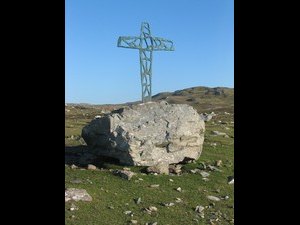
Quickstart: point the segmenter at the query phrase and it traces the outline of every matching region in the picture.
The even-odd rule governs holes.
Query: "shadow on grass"
[[[103,156],[95,156],[88,146],[84,145],[80,145],[78,146],[65,146],[65,164],[70,166],[72,165],[76,165],[77,167],[86,168],[88,164],[92,164],[99,168],[108,169],[114,168],[112,169],[123,167],[119,164],[119,160],[114,158]]]

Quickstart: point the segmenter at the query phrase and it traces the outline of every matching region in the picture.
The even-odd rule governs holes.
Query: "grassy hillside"
[[[129,181],[122,179],[112,174],[111,169],[124,168],[110,161],[95,160],[94,164],[100,169],[94,171],[85,169],[78,164],[78,158],[89,149],[80,136],[82,127],[88,123],[94,116],[104,114],[121,107],[122,105],[82,105],[67,104],[65,108],[66,113],[65,120],[65,187],[84,188],[93,198],[93,202],[74,202],[78,210],[70,211],[71,203],[65,203],[65,224],[97,224],[112,225],[133,224],[129,221],[134,220],[143,225],[157,222],[157,225],[178,224],[182,225],[199,224],[234,224],[234,186],[228,183],[227,178],[234,175],[234,120],[233,116],[234,96],[234,89],[224,88],[194,87],[170,93],[161,93],[152,97],[155,102],[163,99],[171,103],[182,103],[192,105],[199,113],[214,111],[217,115],[210,121],[206,123],[205,141],[201,157],[194,163],[182,165],[183,174],[170,176],[164,175],[146,175],[140,172],[144,168],[136,167],[129,168],[138,174]],[[222,165],[218,167],[221,171],[205,171],[210,173],[209,180],[205,182],[200,174],[192,174],[190,170],[207,165],[215,165],[216,160],[222,160]],[[204,218],[194,209],[198,205],[204,206]],[[149,214],[143,209],[154,205],[158,210]],[[225,132],[230,137],[214,136],[212,131]],[[207,199],[208,194],[222,199],[216,202]],[[176,205],[167,207],[160,204],[171,202]],[[77,169],[69,168],[72,163],[79,165]],[[150,184],[159,184],[159,188],[150,188]],[[141,203],[137,205],[134,199],[141,197]],[[133,215],[126,215],[124,211],[132,211]],[[175,190],[181,186],[181,193]],[[176,202],[176,198],[180,198],[182,202]]]
[[[234,90],[231,88],[215,87],[217,88],[199,87],[195,87],[191,88],[179,90],[180,91],[160,93],[152,97],[155,100],[165,100],[170,103],[181,104],[187,104],[191,105],[200,112],[208,112],[212,111],[216,112],[221,111],[225,111],[233,113],[234,97]]]

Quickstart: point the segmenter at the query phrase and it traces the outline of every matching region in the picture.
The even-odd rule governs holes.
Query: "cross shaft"
[[[139,37],[135,36],[123,36],[119,37],[118,42],[118,47],[137,49],[139,49],[140,63],[141,84],[142,86],[142,102],[146,102],[151,101],[152,95],[152,52],[161,50],[166,51],[174,51],[173,42],[169,40],[163,38],[157,37],[151,37],[150,27],[147,22],[143,22],[141,26],[141,33]]]

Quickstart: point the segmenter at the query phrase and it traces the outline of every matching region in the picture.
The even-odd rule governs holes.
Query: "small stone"
[[[76,205],[72,203],[70,209],[69,210],[71,211],[78,210],[78,208],[79,207],[75,206]]]
[[[157,184],[153,184],[149,186],[152,188],[157,188],[161,185]]]
[[[173,174],[180,174],[183,172],[181,171],[182,165],[178,164],[175,164],[177,165],[172,164],[174,165],[169,165],[169,172]]]
[[[227,200],[229,199],[229,196],[225,196],[224,199]]]
[[[219,167],[222,165],[222,160],[217,160],[215,164],[218,168]]]
[[[114,207],[112,206],[108,206],[109,209],[114,209]]]
[[[195,210],[196,212],[200,213],[206,208],[200,205],[199,205],[197,206],[196,206]]]
[[[94,165],[90,164],[88,164],[87,169],[90,170],[96,170],[98,168]]]
[[[151,214],[153,212],[157,212],[157,208],[154,206],[150,206],[150,207],[143,209],[149,214]]]
[[[182,199],[180,198],[176,198],[175,202],[178,203],[182,202]]]
[[[202,219],[203,218],[205,217],[204,212],[205,211],[203,211],[199,213],[199,215]]]
[[[124,170],[116,170],[112,172],[114,173],[112,174],[122,177],[124,179],[130,180],[134,175],[136,175],[135,173],[130,171]]]
[[[130,220],[131,224],[137,224],[139,222],[136,220],[131,220],[131,222]]]
[[[179,187],[176,189],[178,192],[182,192],[182,191],[181,187]]]
[[[142,203],[141,202],[141,197],[140,197],[136,199],[135,198],[135,203],[138,204]]]
[[[221,172],[223,171],[214,166],[210,165],[208,165],[208,169],[212,171],[216,171]]]
[[[200,172],[200,169],[196,169],[198,168],[190,170],[191,173],[195,174]]]
[[[169,173],[169,166],[168,162],[165,162],[163,161],[158,163],[154,166],[151,166],[146,169],[147,174],[148,173],[151,173],[155,175],[160,174],[164,174],[168,175]]]
[[[124,214],[128,215],[132,215],[132,211],[125,211]]]
[[[228,179],[228,184],[234,184],[234,177],[233,176],[229,176]]]
[[[206,178],[206,177],[210,176],[210,174],[204,171],[201,171],[200,173],[202,177]]]
[[[172,203],[162,203],[163,206],[167,206],[168,207],[176,205],[175,204],[171,202]]]
[[[202,180],[207,181],[209,181],[209,178],[204,177],[203,179],[202,177]]]
[[[174,182],[174,180],[173,179],[169,179],[170,182]]]
[[[212,119],[212,115],[206,113],[202,113],[199,115],[201,119],[205,122],[207,122],[211,120]]]
[[[123,170],[130,171],[131,169],[132,168],[124,167]]]
[[[73,164],[69,167],[72,169],[76,169],[79,168],[75,165]]]
[[[139,181],[143,181],[143,178],[138,178]]]
[[[71,200],[78,201],[92,201],[92,197],[87,193],[85,189],[68,188],[65,191],[65,202],[67,202]]]
[[[158,209],[154,206],[150,206],[148,209],[152,212],[157,212]]]
[[[214,201],[220,201],[220,198],[213,196],[207,196],[208,199]]]
[[[192,173],[195,174],[197,171],[193,169],[189,171]]]
[[[228,136],[226,133],[217,131],[212,131],[212,134],[216,136],[226,136],[227,135]]]
[[[151,214],[151,212],[148,208],[144,208],[145,212],[149,214]]]

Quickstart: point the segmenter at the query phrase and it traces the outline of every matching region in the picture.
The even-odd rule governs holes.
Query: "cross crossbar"
[[[140,72],[141,76],[142,94],[142,102],[146,102],[151,101],[152,95],[152,51],[174,51],[173,41],[158,37],[152,37],[149,24],[147,22],[143,22],[141,26],[141,31],[140,36],[121,36],[118,38],[118,42],[117,46],[120,47],[126,48],[139,49],[140,61]]]

